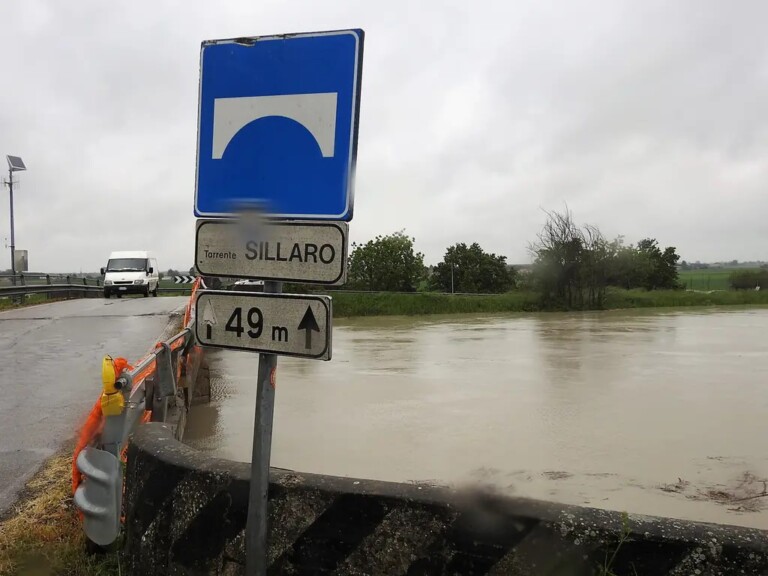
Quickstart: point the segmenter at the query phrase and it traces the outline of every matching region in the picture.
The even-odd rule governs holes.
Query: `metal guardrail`
[[[143,422],[151,421],[176,423],[176,434],[180,439],[187,409],[191,406],[193,389],[203,352],[196,343],[191,326],[194,320],[193,297],[199,281],[189,289],[194,293],[187,304],[181,331],[166,341],[158,343],[155,348],[138,362],[116,374],[111,387],[104,382],[104,392],[94,406],[78,440],[74,455],[73,481],[74,501],[83,518],[83,526],[87,537],[96,544],[104,546],[113,542],[120,532],[121,524],[123,474],[121,466],[129,436]],[[105,395],[114,398],[119,394],[118,409],[104,412]],[[107,400],[111,407],[114,400]]]
[[[73,284],[45,284],[43,285],[3,286],[0,289],[0,297],[20,297],[28,295],[36,294],[55,295],[65,293],[68,298],[77,297],[96,297],[103,294],[103,288],[98,286],[92,286]]]
[[[78,298],[91,297],[98,297],[103,295],[104,286],[101,279],[86,276],[68,275],[60,274],[27,273],[18,275],[0,274],[0,298],[22,298],[30,295],[41,294],[50,297]],[[162,286],[158,287],[158,293],[188,295],[191,291],[191,286]]]
[[[102,294],[103,287],[100,279],[83,276],[60,274],[26,273],[16,275],[0,274],[0,298],[8,298],[21,299],[27,296],[39,294],[49,297],[77,298],[84,297],[96,297]]]
[[[96,278],[71,274],[22,273],[14,275],[8,274],[0,274],[0,284],[6,284],[14,286],[39,285],[67,284],[91,286],[102,286],[102,282],[100,278]]]
[[[115,383],[116,393],[124,395],[125,403],[119,414],[103,416],[103,429],[94,446],[85,447],[75,455],[75,463],[83,479],[73,494],[75,506],[83,514],[84,530],[89,539],[99,545],[108,545],[116,539],[121,529],[121,512],[123,475],[121,465],[123,450],[131,433],[144,421],[164,422],[168,415],[168,401],[176,399],[183,359],[194,344],[191,330],[186,328],[177,335],[162,343],[136,365],[120,374]],[[197,374],[185,374],[192,377]]]
[[[188,286],[181,286],[176,287],[159,287],[158,292],[162,294],[180,293],[184,295],[191,294],[192,288]]]

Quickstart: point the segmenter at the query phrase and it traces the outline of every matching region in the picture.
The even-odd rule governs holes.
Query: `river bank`
[[[563,309],[544,306],[537,293],[518,291],[495,295],[455,295],[439,293],[372,293],[337,291],[332,293],[333,298],[334,316],[338,318],[347,317],[401,315],[406,316],[440,314],[522,312],[564,311]],[[748,306],[768,306],[768,291],[715,291],[709,292],[671,291],[609,290],[604,309],[660,308],[665,307]]]

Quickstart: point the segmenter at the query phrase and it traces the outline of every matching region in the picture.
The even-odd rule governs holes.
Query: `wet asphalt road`
[[[173,312],[182,309],[188,300],[187,296],[160,298],[84,299],[47,304],[0,313],[0,515],[8,508],[26,481],[63,442],[74,437],[77,429],[100,393],[101,360],[104,355],[123,356],[131,362],[136,361],[148,351],[162,334]]]

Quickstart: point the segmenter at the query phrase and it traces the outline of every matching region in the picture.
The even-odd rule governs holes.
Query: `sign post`
[[[200,276],[264,280],[263,293],[201,290],[196,298],[195,333],[199,345],[260,353],[246,538],[246,573],[250,576],[267,576],[268,493],[277,355],[320,360],[332,359],[332,302],[329,296],[282,294],[282,282],[340,285],[346,281],[348,222],[352,220],[364,34],[362,30],[337,31],[206,41],[201,46],[197,157],[194,211],[197,220],[195,265]]]
[[[253,439],[251,475],[246,531],[246,574],[267,575],[267,533],[269,476],[275,393],[275,376],[277,365],[277,356],[273,354],[260,354],[257,381],[256,408]],[[267,280],[263,289],[268,293],[281,293],[281,283]]]

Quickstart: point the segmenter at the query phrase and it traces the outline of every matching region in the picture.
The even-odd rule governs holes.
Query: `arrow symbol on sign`
[[[304,315],[298,326],[298,330],[305,330],[305,349],[311,349],[312,337],[312,332],[321,332],[313,312],[309,305]]]
[[[206,336],[209,341],[212,337],[212,332],[213,326],[217,325],[217,319],[210,300],[209,299],[206,303],[203,313],[202,321],[206,326]]]

